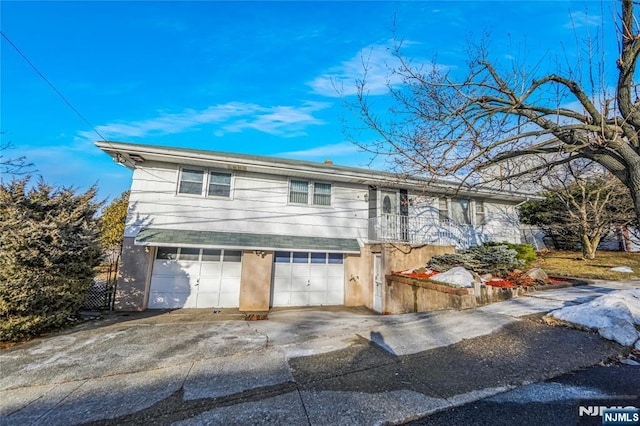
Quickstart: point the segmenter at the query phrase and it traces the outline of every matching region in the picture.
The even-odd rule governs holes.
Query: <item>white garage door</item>
[[[240,289],[242,252],[234,250],[158,247],[155,261],[153,266],[148,307],[152,309],[173,308],[238,307]]]
[[[290,306],[305,306],[338,305],[344,304],[344,262],[342,253],[279,252],[275,252],[271,305],[275,307]]]

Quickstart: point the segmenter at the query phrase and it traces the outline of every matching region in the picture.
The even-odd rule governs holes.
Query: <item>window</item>
[[[308,263],[309,253],[305,252],[294,252],[293,255],[293,263]]]
[[[452,221],[458,224],[471,225],[471,213],[470,208],[471,202],[467,199],[451,199],[451,207],[450,216]]]
[[[445,198],[439,198],[439,219],[441,222],[445,222],[449,220],[448,204],[448,200]]]
[[[481,201],[476,201],[475,205],[476,205],[475,211],[476,219],[476,225],[485,225],[486,223],[486,219],[484,203]]]
[[[203,196],[203,187],[207,188],[205,195],[209,196],[224,197],[229,198],[231,194],[231,174],[222,172],[191,169],[185,168],[181,170],[178,191],[179,194],[185,194]]]
[[[311,253],[311,263],[318,264],[322,264],[326,263],[326,253]]]
[[[207,195],[211,196],[230,197],[231,178],[231,174],[225,173],[215,172],[211,171],[209,174],[209,182]]]
[[[171,247],[158,247],[156,255],[156,259],[176,260],[187,261],[220,262],[241,262],[242,258],[242,250],[203,249],[188,247],[175,248]]]
[[[198,261],[199,259],[200,249],[196,248],[181,248],[180,251],[178,259],[180,260],[189,261]]]
[[[309,183],[305,181],[292,180],[290,185],[290,189],[289,202],[291,203],[304,204],[308,204],[308,187]]]
[[[331,184],[325,183],[314,183],[313,188],[314,188],[313,205],[330,206],[331,204]]]
[[[342,253],[328,253],[328,263],[331,264],[341,264],[343,263],[343,259],[344,257]]]
[[[278,263],[290,263],[291,259],[291,252],[276,251],[275,254],[275,262]]]
[[[157,260],[158,259],[171,260],[176,260],[177,258],[178,248],[168,247],[158,247],[156,255]]]
[[[221,259],[221,250],[209,249],[203,249],[202,257],[202,261],[210,261],[219,262]]]
[[[189,194],[202,195],[202,189],[204,172],[202,170],[182,169],[178,192],[181,194]]]
[[[289,192],[289,202],[296,204],[309,204],[310,200],[312,205],[322,206],[330,206],[331,204],[332,184],[328,183],[311,182],[298,180],[291,180]],[[309,195],[311,192],[311,199]]]

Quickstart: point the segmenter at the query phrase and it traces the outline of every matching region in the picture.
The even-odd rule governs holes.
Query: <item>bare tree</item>
[[[577,245],[581,246],[584,259],[594,259],[601,240],[609,233],[636,223],[637,222],[628,190],[621,182],[600,166],[590,161],[574,161],[547,172],[537,180],[538,185],[545,189],[544,200],[528,202],[520,208],[521,220],[525,223],[537,226],[553,239],[555,244],[562,244],[566,249]]]
[[[28,161],[25,156],[13,157],[8,156],[8,152],[14,148],[11,142],[0,141],[0,178],[5,175],[10,176],[30,174],[33,170],[33,164]],[[0,136],[5,134],[5,132],[0,132]]]
[[[401,53],[402,44],[398,43],[395,50],[400,65],[392,71],[388,86],[392,107],[381,112],[368,94],[366,60],[364,76],[358,83],[357,101],[352,105],[367,128],[375,131],[377,140],[360,146],[366,150],[392,158],[401,173],[456,177],[462,183],[477,182],[491,174],[494,179],[520,178],[529,173],[581,159],[589,159],[603,166],[629,189],[637,217],[640,218],[640,114],[635,74],[640,47],[640,26],[631,0],[622,0],[617,22],[619,53],[615,66],[606,67],[602,42],[598,37],[585,36],[583,48],[587,53],[568,68],[557,61],[556,73],[540,75],[540,65],[526,69],[514,63],[510,68],[500,69],[498,62],[491,62],[486,46],[474,46],[469,50],[468,69],[463,78],[456,78],[451,71],[434,64],[416,65]],[[520,164],[520,170],[506,174],[495,171],[503,164]],[[618,81],[614,90],[608,89],[610,80]],[[529,161],[530,156],[538,156],[546,161]]]

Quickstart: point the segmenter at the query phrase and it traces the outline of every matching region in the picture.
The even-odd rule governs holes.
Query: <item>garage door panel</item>
[[[152,292],[150,294],[148,307],[152,309],[164,309],[187,308],[195,307],[196,298],[194,294],[189,293],[171,292],[164,292],[160,293]]]
[[[327,273],[328,277],[344,277],[344,265],[340,264],[336,265],[328,265],[326,266],[327,270]]]
[[[204,292],[200,291],[197,295],[197,307],[214,307],[219,306],[219,293],[215,292]]]
[[[188,294],[192,291],[189,278],[185,275],[179,275],[177,276],[154,276],[151,281],[151,288],[153,292],[160,293],[184,293]]]
[[[223,263],[222,266],[222,275],[225,277],[235,277],[240,278],[242,270],[241,263]]]
[[[204,262],[201,264],[200,275],[202,277],[208,277],[215,278],[213,277],[219,278],[222,274],[222,265],[219,263],[214,263]]]
[[[220,293],[218,306],[222,308],[238,307],[239,303],[239,293]]]
[[[326,292],[324,291],[318,292],[314,291],[310,291],[312,292],[309,292],[309,305],[325,305],[326,303]]]
[[[292,291],[290,297],[290,306],[307,306],[308,304],[308,292],[306,292]]]
[[[343,305],[344,303],[344,290],[342,289],[339,290],[335,289],[337,290],[328,291],[326,294],[326,304],[329,305]]]
[[[279,278],[283,278],[287,280],[287,281],[290,279],[291,275],[291,264],[277,263],[276,262],[274,269],[274,278],[278,279]]]
[[[303,279],[306,281],[309,277],[310,272],[309,270],[309,266],[307,265],[302,265],[295,264],[291,265],[291,277],[294,279],[298,279],[302,280]]]

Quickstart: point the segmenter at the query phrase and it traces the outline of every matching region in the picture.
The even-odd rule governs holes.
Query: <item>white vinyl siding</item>
[[[332,184],[331,206],[314,206],[307,197],[307,204],[289,203],[290,180],[309,181],[290,177],[234,170],[231,179],[231,194],[230,198],[199,195],[177,195],[176,182],[181,171],[178,166],[148,161],[134,169],[126,236],[134,237],[141,228],[153,226],[158,228],[251,233],[262,233],[334,238],[366,238],[368,226],[368,203],[364,200],[369,188],[363,185],[346,183]]]

